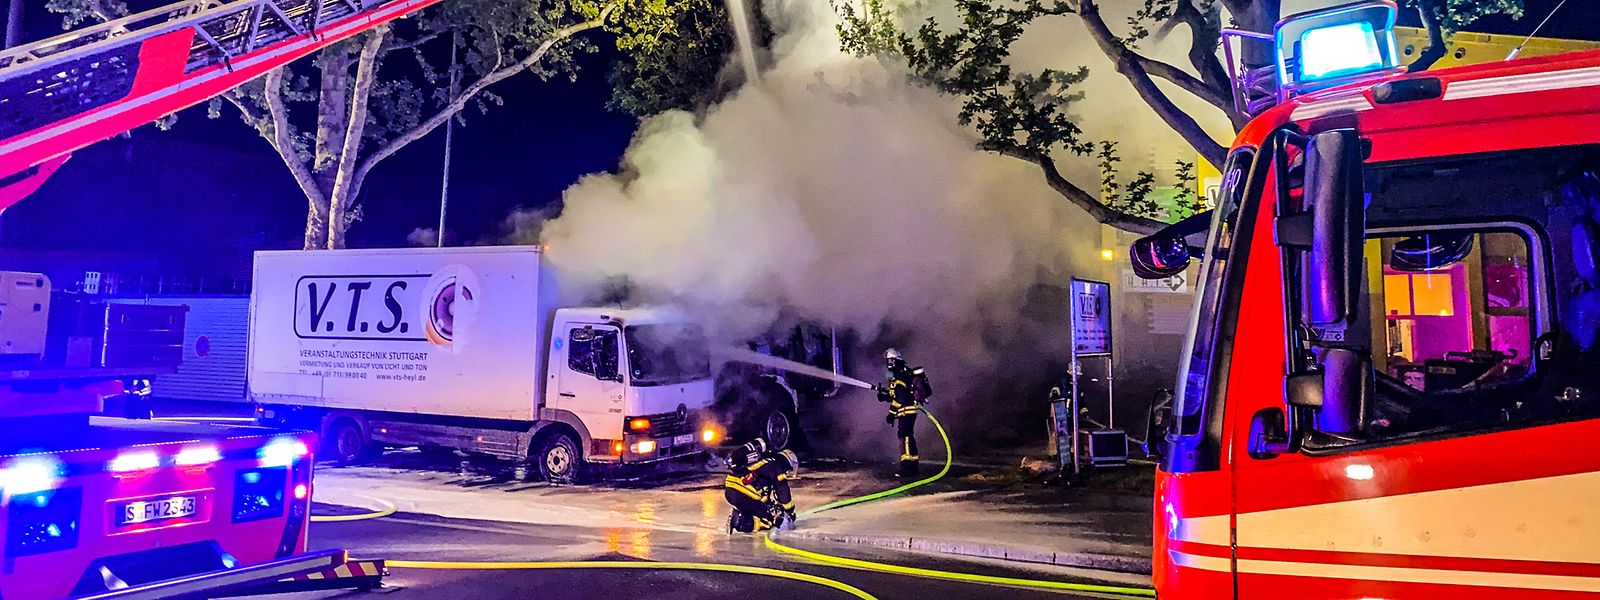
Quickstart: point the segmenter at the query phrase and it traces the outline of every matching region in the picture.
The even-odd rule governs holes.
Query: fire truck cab
[[[1198,262],[1198,291],[1175,399],[1155,414],[1166,430],[1150,448],[1160,457],[1155,500],[1154,581],[1161,597],[1340,599],[1561,597],[1600,590],[1600,455],[1586,447],[1600,436],[1600,50],[1408,74],[1394,52],[1394,3],[1367,1],[1286,19],[1267,37],[1275,64],[1237,79],[1241,108],[1259,113],[1233,142],[1212,212],[1137,241],[1129,254],[1143,277],[1166,277]]]

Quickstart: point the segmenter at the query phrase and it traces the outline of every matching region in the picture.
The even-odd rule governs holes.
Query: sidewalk
[[[796,529],[783,535],[829,542],[1144,574],[1151,573],[1151,511],[1149,498],[1138,494],[1032,485],[994,486],[975,485],[959,479],[945,486],[944,482],[928,486],[930,491],[848,507],[801,518]]]

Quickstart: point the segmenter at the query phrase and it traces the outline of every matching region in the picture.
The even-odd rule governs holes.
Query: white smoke
[[[823,0],[776,0],[763,7],[778,33],[763,77],[700,115],[672,111],[644,121],[616,173],[590,175],[566,191],[558,219],[513,215],[519,241],[543,240],[568,290],[581,290],[592,298],[621,277],[632,283],[635,301],[671,301],[699,315],[717,338],[731,340],[763,333],[783,312],[857,331],[869,342],[901,344],[912,363],[928,365],[943,412],[978,417],[1012,416],[1029,403],[1015,396],[1061,367],[1065,357],[1065,296],[1036,293],[1040,285],[1063,286],[1071,275],[1109,276],[1099,258],[1103,227],[1046,187],[1035,166],[975,150],[976,136],[956,123],[954,100],[912,83],[898,64],[842,54],[834,27],[837,15]],[[873,407],[855,419],[872,424],[881,414],[875,403],[850,401]],[[879,421],[871,435],[892,444]],[[854,373],[873,379],[880,363],[872,359],[870,371]],[[1106,133],[1124,123],[1095,125]]]

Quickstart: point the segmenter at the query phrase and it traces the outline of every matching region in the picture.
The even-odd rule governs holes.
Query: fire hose
[[[489,561],[438,561],[392,560],[387,562],[390,567],[420,569],[482,570],[630,569],[665,570],[685,570],[738,573],[787,579],[831,588],[864,600],[876,600],[875,596],[846,583],[823,577],[778,569],[721,563],[604,561],[503,562]],[[775,529],[762,539],[765,547],[780,554],[801,558],[832,566],[885,573],[972,583],[1002,585],[1037,589],[1143,597],[1154,597],[1154,590],[1148,588],[1067,582],[986,575],[913,567],[843,557],[795,548],[776,541],[778,533]],[[953,451],[947,432],[931,412],[921,409],[939,434],[946,451],[942,468],[932,476],[883,491],[824,504],[805,511],[801,515],[810,515],[891,497],[940,480],[947,475],[952,465]],[[395,513],[391,505],[381,510],[357,515],[313,517],[313,521],[325,522],[350,521],[379,518]]]
[[[803,558],[825,564],[849,568],[895,574],[973,583],[982,583],[1064,591],[1110,594],[1143,597],[1155,597],[1155,590],[1148,588],[1079,583],[984,575],[904,566],[842,557],[790,547],[775,540],[779,533],[775,530],[763,539],[766,547],[779,553]],[[953,449],[946,431],[932,413],[922,407],[921,412],[926,415],[940,436],[945,448],[945,458],[941,469],[932,476],[884,491],[829,503],[804,511],[801,515],[809,515],[890,497],[939,480],[948,474],[952,463]]]

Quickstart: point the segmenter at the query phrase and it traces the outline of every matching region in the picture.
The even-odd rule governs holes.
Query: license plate
[[[689,445],[693,443],[694,438],[693,434],[682,434],[674,437],[672,443],[675,446],[680,446]]]
[[[128,525],[186,517],[196,514],[196,498],[192,496],[176,496],[146,501],[136,501],[122,504],[118,512],[118,521],[120,525]]]

